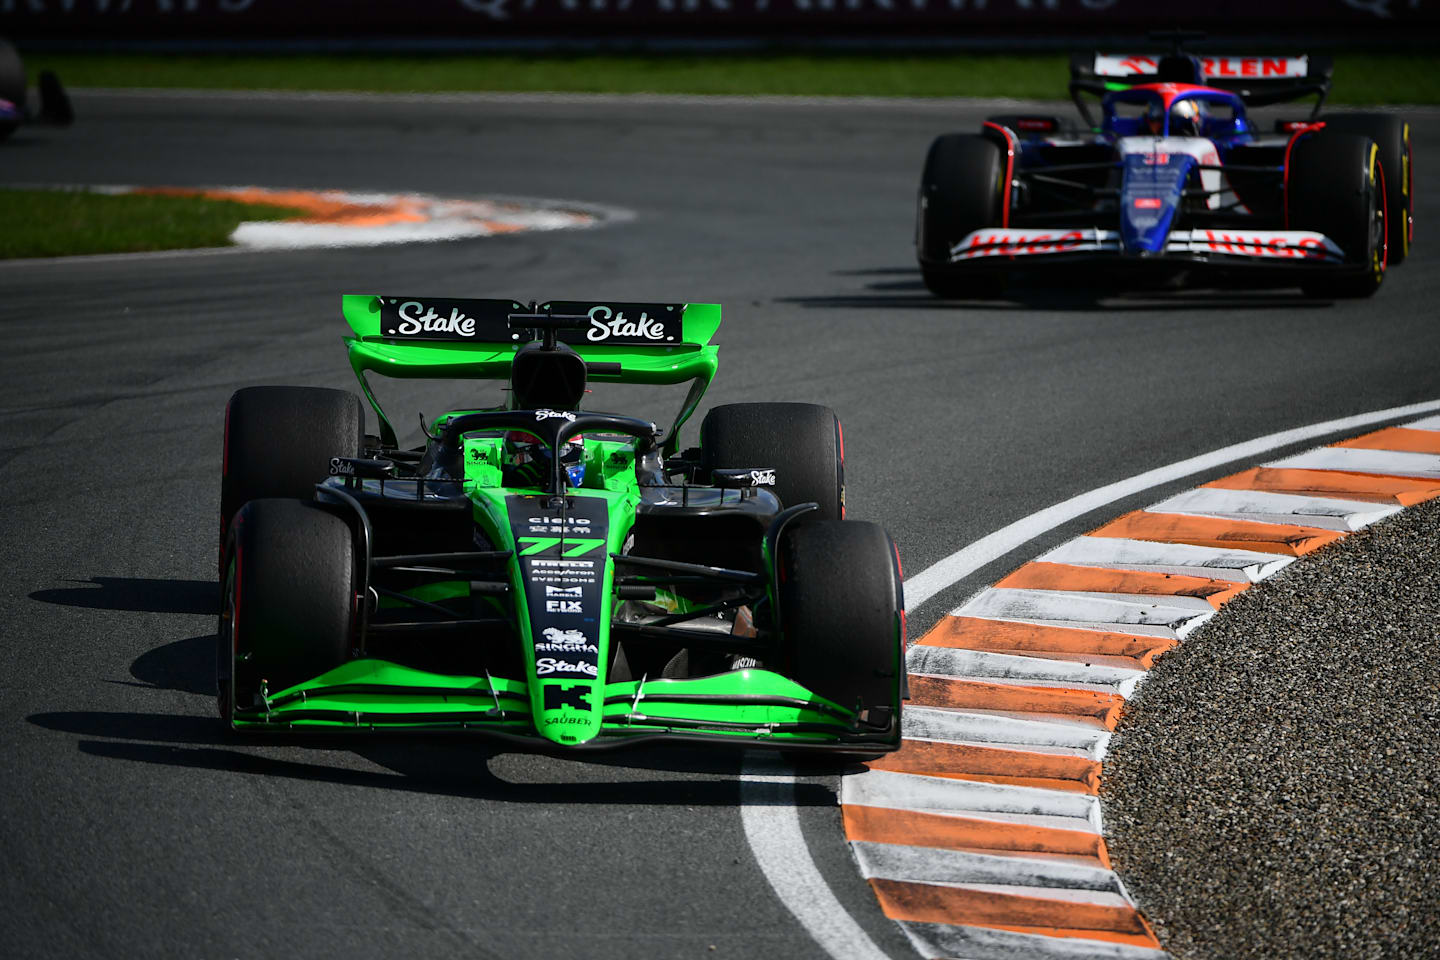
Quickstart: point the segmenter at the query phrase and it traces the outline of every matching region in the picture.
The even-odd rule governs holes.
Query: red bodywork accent
[[[996,129],[1004,136],[1007,146],[1007,155],[1004,185],[1004,202],[1002,210],[1002,221],[1001,226],[1008,228],[1017,138],[1008,128],[986,120],[983,127]]]
[[[906,612],[902,603],[899,613],[902,656],[908,642],[908,624]],[[892,546],[894,554],[897,574],[903,584],[903,566],[900,557],[897,543],[892,540]]]
[[[1414,241],[1413,230],[1414,219],[1413,212],[1414,195],[1413,186],[1413,170],[1414,166],[1413,149],[1408,134],[1408,126],[1404,143],[1406,184],[1404,192],[1409,209],[1407,209],[1407,243],[1412,246]]]
[[[1174,101],[1183,95],[1196,92],[1213,93],[1229,98],[1234,95],[1226,91],[1202,85],[1171,82],[1133,85],[1130,89],[1156,92],[1161,96],[1164,108],[1168,113]]]
[[[1313,132],[1324,128],[1325,122],[1300,125],[1291,136],[1287,144],[1284,156],[1282,178],[1282,190],[1284,221],[1284,228],[1288,230],[1290,226],[1290,219],[1288,187],[1291,153],[1296,142],[1307,133]]]
[[[1383,228],[1381,236],[1382,248],[1381,273],[1385,273],[1388,266],[1388,237],[1389,221],[1388,198],[1385,183],[1383,166],[1377,154],[1375,162],[1376,172],[1376,177],[1380,185],[1381,197],[1382,224]]]

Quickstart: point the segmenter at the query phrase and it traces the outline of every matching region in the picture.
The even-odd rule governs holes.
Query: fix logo
[[[577,600],[545,600],[545,612],[559,614],[582,614],[582,608],[581,601]]]
[[[583,685],[572,685],[551,684],[544,686],[543,703],[543,709],[547,711],[570,707],[575,709],[589,711],[591,707],[588,697],[591,688]]]

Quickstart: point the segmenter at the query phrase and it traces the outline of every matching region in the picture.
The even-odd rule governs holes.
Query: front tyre
[[[1384,177],[1377,144],[1370,137],[1325,131],[1303,138],[1294,149],[1288,173],[1287,203],[1291,228],[1320,232],[1335,242],[1346,256],[1347,265],[1333,272],[1316,267],[1313,276],[1300,283],[1306,295],[1327,298],[1362,298],[1372,296],[1382,284],[1387,266],[1388,237]]]
[[[222,606],[217,633],[217,697],[220,716],[229,723],[235,711],[262,708],[262,685],[269,695],[313,678],[349,660],[355,637],[356,588],[354,539],[348,522],[313,502],[285,499],[251,500],[236,514],[227,539],[222,568]]]
[[[1387,251],[1389,264],[1393,266],[1403,262],[1408,254],[1413,232],[1413,170],[1409,123],[1397,115],[1385,113],[1348,113],[1325,116],[1326,133],[1342,133],[1364,136],[1374,140],[1378,148],[1378,159],[1383,172],[1387,229]]]
[[[936,138],[927,153],[917,203],[916,243],[918,259],[926,287],[937,296],[948,298],[991,298],[1003,292],[1006,277],[1002,269],[985,269],[968,265],[962,270],[951,265],[952,247],[977,230],[1000,225],[1009,187],[1005,182],[1005,161],[999,146],[984,135],[950,134]]]
[[[880,728],[890,723],[898,740],[904,664],[904,640],[902,588],[894,544],[881,526],[872,522],[829,522],[798,525],[787,530],[780,545],[778,597],[784,659],[788,675],[811,691],[861,715],[861,721]]]

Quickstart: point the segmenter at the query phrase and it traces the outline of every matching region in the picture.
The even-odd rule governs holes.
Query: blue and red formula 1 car
[[[1298,286],[1311,297],[1368,297],[1380,287],[1388,267],[1403,262],[1413,235],[1410,125],[1397,115],[1377,113],[1318,114],[1330,87],[1331,62],[1319,57],[1199,57],[1181,52],[1178,39],[1173,53],[1161,56],[1097,54],[1072,58],[1070,91],[1087,127],[1066,129],[1053,115],[1010,115],[990,117],[979,134],[948,134],[935,139],[926,159],[918,201],[916,240],[919,263],[928,289],[941,297],[980,298],[1002,295],[1011,274],[1022,267],[1050,268],[1081,261],[1080,270],[1101,267],[1108,282],[1175,283],[1203,275],[1233,280],[1243,273],[1249,285]],[[1311,95],[1319,98],[1309,119],[1276,121],[1273,135],[1256,131],[1246,106],[1265,106]],[[1096,124],[1086,94],[1101,97],[1102,115]]]
[[[27,103],[27,82],[23,63],[16,49],[9,43],[0,38],[0,140],[7,139],[21,124],[34,123],[67,126],[73,122],[73,111],[68,97],[56,75],[49,71],[41,71],[38,78],[39,110],[31,110]]]

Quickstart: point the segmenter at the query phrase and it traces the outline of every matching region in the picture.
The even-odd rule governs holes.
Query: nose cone
[[[1155,149],[1126,155],[1123,171],[1120,217],[1122,250],[1126,255],[1142,255],[1163,252],[1187,178],[1196,161],[1194,157],[1183,153],[1167,153],[1160,149],[1160,141],[1155,141]]]
[[[537,730],[544,738],[562,745],[575,745],[591,740],[599,734],[603,718],[604,683],[584,680],[558,680],[546,682],[545,674],[541,674],[533,696],[532,704]],[[537,670],[547,669],[544,662],[537,659]]]

